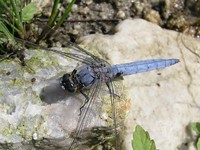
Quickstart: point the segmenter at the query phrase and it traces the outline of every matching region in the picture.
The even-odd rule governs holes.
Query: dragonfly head
[[[77,87],[74,83],[72,79],[73,78],[72,75],[67,73],[68,74],[64,74],[63,77],[62,77],[60,82],[61,86],[63,89],[68,91],[72,93],[76,92],[77,88]]]

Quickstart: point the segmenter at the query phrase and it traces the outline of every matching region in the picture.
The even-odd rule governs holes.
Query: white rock
[[[180,63],[162,70],[139,74],[132,76],[125,77],[124,84],[128,90],[128,96],[131,101],[131,107],[127,112],[127,117],[125,121],[126,128],[124,140],[124,149],[128,150],[132,149],[131,144],[134,129],[137,124],[141,125],[144,129],[148,131],[152,139],[154,139],[157,147],[157,149],[166,150],[174,150],[180,148],[183,143],[190,142],[189,136],[186,131],[186,129],[190,122],[200,121],[200,111],[199,107],[200,103],[200,96],[199,92],[200,84],[199,78],[200,74],[199,56],[200,42],[196,39],[173,31],[165,30],[154,24],[140,19],[136,19],[132,20],[125,20],[117,26],[115,35],[100,35],[100,34],[85,36],[78,41],[80,42],[88,47],[97,49],[108,58],[112,64],[116,64],[121,63],[147,59],[166,58],[176,58],[180,59]],[[182,40],[191,50],[191,51],[184,46]],[[196,55],[192,52],[199,53]],[[161,72],[161,76],[157,74]],[[192,144],[188,144],[189,148]]]
[[[33,133],[33,140],[37,140],[38,136],[37,138],[37,133]]]

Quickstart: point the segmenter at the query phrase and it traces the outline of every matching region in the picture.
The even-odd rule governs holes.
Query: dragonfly
[[[119,136],[117,130],[116,113],[115,106],[115,92],[114,88],[113,81],[117,80],[121,80],[125,76],[131,75],[139,73],[146,72],[159,69],[168,67],[175,64],[179,62],[179,59],[157,59],[143,60],[121,64],[111,65],[105,60],[101,58],[96,56],[88,51],[73,43],[69,43],[68,47],[73,51],[68,52],[60,51],[55,49],[51,49],[31,42],[20,39],[17,39],[18,42],[23,43],[23,45],[33,48],[37,48],[62,55],[62,56],[70,58],[82,63],[81,67],[76,68],[71,72],[64,74],[61,78],[60,82],[60,86],[65,90],[71,93],[81,93],[85,100],[80,109],[79,119],[74,133],[73,139],[70,144],[69,149],[70,150],[74,149],[78,143],[77,137],[81,136],[82,132],[89,122],[90,114],[89,108],[93,106],[96,98],[101,89],[103,83],[107,86],[110,95],[110,99],[112,107],[112,112],[114,131],[114,135],[116,138],[115,149],[120,150],[119,141],[117,140]],[[90,92],[85,93],[86,90]]]

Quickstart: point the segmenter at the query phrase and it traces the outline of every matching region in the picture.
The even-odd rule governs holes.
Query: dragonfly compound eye
[[[64,74],[62,78],[60,83],[62,88],[65,90],[66,90],[73,93],[74,92],[76,91],[76,87],[73,82],[74,81],[70,80],[70,76],[71,78],[70,74]]]

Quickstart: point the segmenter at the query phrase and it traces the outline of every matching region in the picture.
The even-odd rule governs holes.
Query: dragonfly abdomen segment
[[[151,60],[146,60],[133,62],[129,63],[114,65],[110,67],[110,71],[113,75],[115,77],[130,75],[138,73],[147,72],[152,70],[156,70],[158,69],[167,67],[175,64],[179,62],[179,60],[177,59],[155,59]]]

